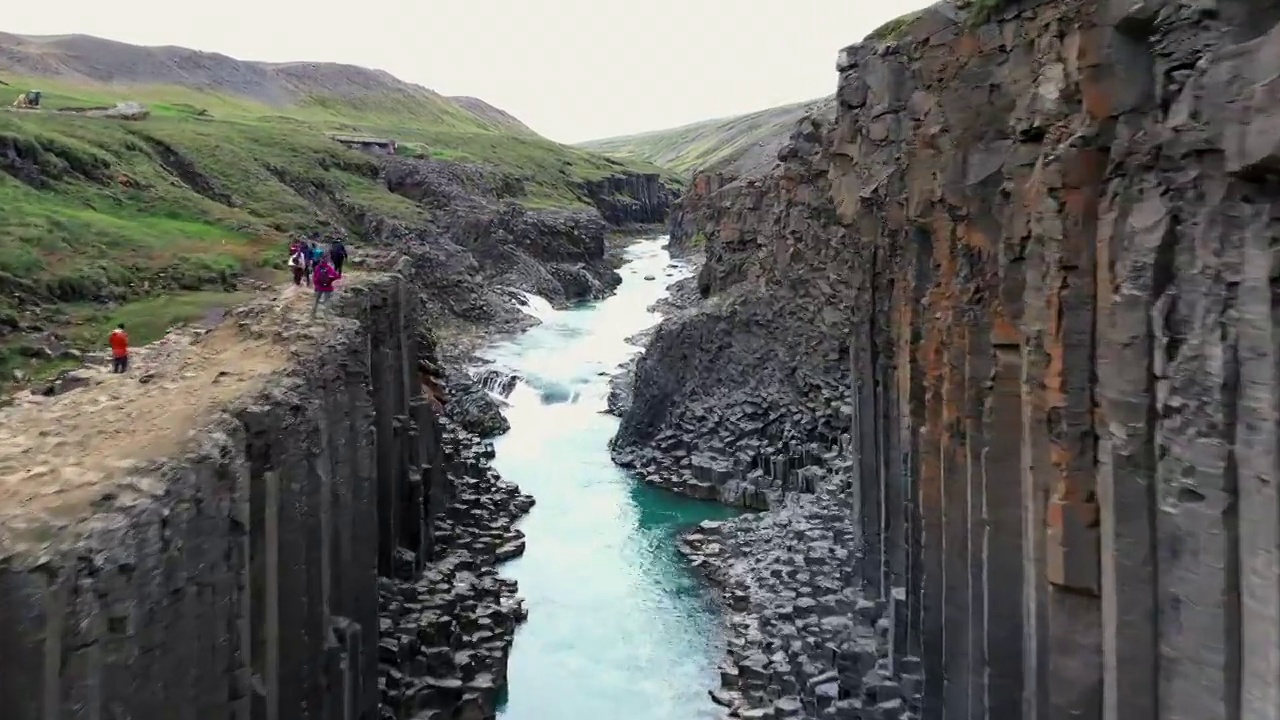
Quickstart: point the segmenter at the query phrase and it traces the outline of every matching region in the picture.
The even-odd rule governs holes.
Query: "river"
[[[503,574],[517,580],[529,611],[528,621],[518,630],[510,663],[508,696],[498,715],[504,720],[698,720],[723,717],[706,692],[719,684],[716,667],[724,652],[714,600],[676,550],[677,533],[703,520],[729,518],[735,511],[718,504],[685,499],[639,482],[611,463],[607,444],[617,428],[617,419],[605,413],[609,374],[638,350],[625,340],[661,319],[646,308],[666,294],[665,286],[690,271],[672,265],[662,239],[645,239],[628,247],[620,289],[610,298],[559,312],[534,298],[530,310],[543,322],[510,341],[490,347],[484,354],[497,368],[521,375],[505,411],[512,429],[495,441],[495,469],[536,498],[537,504],[520,526],[528,541],[525,555],[503,567]]]

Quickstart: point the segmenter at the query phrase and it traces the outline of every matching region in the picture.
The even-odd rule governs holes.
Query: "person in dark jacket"
[[[342,278],[343,266],[347,257],[347,251],[342,240],[339,238],[332,241],[329,251],[329,257],[331,260],[338,277]]]
[[[311,286],[314,271],[313,252],[312,253],[313,244],[310,239],[304,239],[300,244],[299,250],[304,263],[303,268],[303,277],[307,285]]]

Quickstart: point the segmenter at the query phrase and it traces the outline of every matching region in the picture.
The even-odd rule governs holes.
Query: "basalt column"
[[[855,447],[864,588],[887,602],[895,663],[917,654],[925,672],[921,717],[1119,720],[1276,720],[1280,715],[1280,441],[1280,136],[1275,78],[1280,75],[1280,14],[1273,3],[1226,0],[1214,4],[1063,0],[1050,3],[1012,2],[976,25],[947,3],[927,8],[888,39],[874,39],[842,52],[830,180],[847,248],[869,272],[855,287]]]

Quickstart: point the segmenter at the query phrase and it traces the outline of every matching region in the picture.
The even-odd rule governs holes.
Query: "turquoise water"
[[[497,366],[522,374],[506,412],[512,429],[496,441],[496,469],[536,498],[537,504],[520,526],[528,538],[525,556],[503,567],[503,574],[518,580],[530,617],[517,633],[510,665],[508,699],[498,716],[504,720],[698,720],[723,717],[706,692],[717,684],[716,666],[723,653],[715,604],[675,549],[676,533],[702,520],[728,518],[734,512],[725,506],[684,499],[639,483],[611,463],[607,446],[618,421],[605,413],[609,372],[638,350],[624,340],[660,319],[645,309],[664,294],[664,286],[685,272],[672,269],[661,240],[643,240],[630,247],[619,292],[606,300],[559,313],[538,302],[531,310],[544,321],[512,342],[491,348],[486,354]]]

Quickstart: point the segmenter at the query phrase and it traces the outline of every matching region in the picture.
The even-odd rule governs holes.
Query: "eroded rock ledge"
[[[731,600],[748,598],[731,630],[753,650],[735,654],[726,684],[742,717],[881,717],[918,712],[922,718],[1280,718],[1280,584],[1276,581],[1278,384],[1276,210],[1280,200],[1274,79],[1280,71],[1280,7],[1264,2],[1040,1],[1006,3],[981,25],[949,1],[925,10],[892,38],[842,51],[835,124],[805,121],[773,174],[750,182],[706,183],[679,223],[705,235],[704,305],[665,322],[638,368],[635,398],[618,439],[619,458],[661,482],[739,502],[741,484],[764,491],[775,514],[702,530],[690,549]],[[828,589],[800,578],[799,555],[771,551],[792,541],[778,518],[799,514],[794,526],[833,532],[836,510],[808,498],[807,487],[754,473],[764,459],[799,456],[763,424],[775,418],[796,443],[830,447],[819,412],[838,408],[846,472],[824,461],[815,495],[830,494],[851,520],[854,576],[843,578],[871,608],[852,637],[875,639],[877,663],[907,699],[897,707],[840,655],[803,649],[829,641],[787,618],[804,596],[824,597]],[[767,585],[780,573],[795,580],[792,607],[778,608]],[[805,402],[811,376],[840,399]],[[804,660],[837,676],[814,685]],[[826,347],[840,358],[823,371]]]

